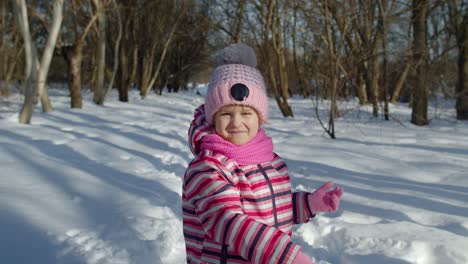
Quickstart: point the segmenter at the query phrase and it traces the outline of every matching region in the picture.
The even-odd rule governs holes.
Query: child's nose
[[[232,117],[231,124],[232,122],[232,126],[237,127],[241,125],[242,124],[241,117],[240,115],[235,115]]]

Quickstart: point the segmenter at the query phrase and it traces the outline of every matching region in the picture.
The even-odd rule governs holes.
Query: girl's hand
[[[311,210],[314,214],[319,211],[326,212],[336,212],[339,207],[340,202],[343,191],[341,187],[336,187],[332,190],[328,190],[335,184],[332,182],[327,182],[319,188],[308,197],[309,205]]]

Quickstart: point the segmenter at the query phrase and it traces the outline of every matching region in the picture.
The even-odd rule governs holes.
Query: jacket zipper
[[[277,212],[276,205],[275,196],[272,184],[270,180],[263,167],[259,164],[258,163],[258,167],[265,179],[269,187],[272,197],[273,214],[274,218],[275,227],[278,227],[279,225],[277,216]]]

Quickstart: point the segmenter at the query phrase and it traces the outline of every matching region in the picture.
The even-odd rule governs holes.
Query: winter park
[[[468,264],[468,31],[468,4],[463,1],[395,0],[361,1],[243,0],[239,1],[137,0],[17,0],[0,2],[0,197],[0,264],[180,264],[184,263],[403,264]]]

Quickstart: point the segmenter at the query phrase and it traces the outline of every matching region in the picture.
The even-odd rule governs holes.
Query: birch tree
[[[29,24],[27,8],[25,0],[15,0],[15,9],[24,40],[26,60],[25,81],[25,99],[19,117],[19,122],[26,124],[30,123],[35,104],[35,95],[39,96],[42,106],[43,111],[46,112],[52,111],[52,107],[48,95],[46,84],[47,73],[48,73],[56,41],[58,37],[63,17],[63,6],[64,0],[54,0],[53,5],[53,12],[51,25],[48,31],[49,35],[40,62],[38,59],[37,54],[37,50],[32,40]]]

